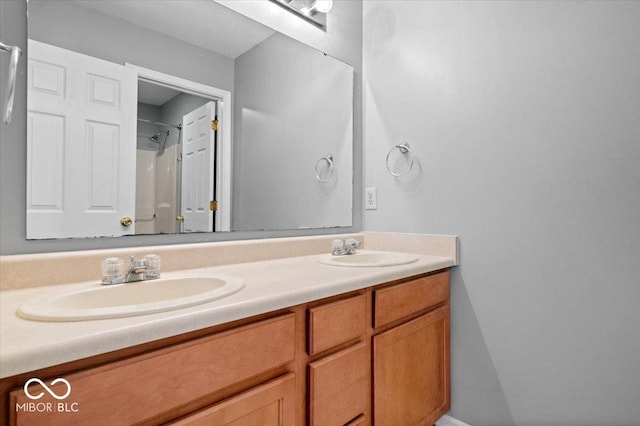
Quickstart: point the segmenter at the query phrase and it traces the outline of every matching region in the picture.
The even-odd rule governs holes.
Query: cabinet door
[[[343,426],[367,411],[370,399],[369,360],[369,351],[367,345],[361,343],[309,364],[309,423],[313,426]]]
[[[373,337],[374,405],[374,420],[376,425],[407,425],[432,424],[450,408],[449,358],[449,307],[445,306]]]
[[[182,426],[208,426],[212,425],[223,426],[290,426],[295,424],[295,374],[291,373],[261,385],[209,408],[189,416],[172,424]]]

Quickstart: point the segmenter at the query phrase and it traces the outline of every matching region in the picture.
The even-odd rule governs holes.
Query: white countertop
[[[362,268],[340,267],[325,265],[318,262],[319,255],[303,256],[164,273],[162,278],[169,278],[204,273],[235,276],[245,280],[245,288],[235,294],[219,300],[187,308],[149,315],[112,319],[70,322],[41,322],[22,319],[16,315],[16,310],[23,302],[36,295],[61,289],[70,284],[0,292],[0,377],[3,378],[148,342],[220,324],[399,279],[454,266],[457,260],[452,257],[418,255],[418,261],[410,264],[395,266]]]

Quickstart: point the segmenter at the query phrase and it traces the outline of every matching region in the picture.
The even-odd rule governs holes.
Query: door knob
[[[120,222],[122,226],[126,227],[130,226],[133,222],[131,218],[127,216],[125,216],[121,218]]]
[[[178,216],[177,215],[176,220],[179,222],[184,222],[184,216]]]

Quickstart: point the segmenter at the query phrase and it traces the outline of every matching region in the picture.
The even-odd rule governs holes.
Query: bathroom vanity
[[[418,260],[411,264],[386,267],[353,268],[329,266],[319,262],[319,254],[221,266],[210,269],[244,278],[247,287],[226,299],[175,311],[131,318],[67,323],[46,323],[12,320],[39,333],[49,330],[53,339],[67,340],[69,361],[46,366],[36,352],[56,350],[52,347],[30,348],[27,341],[16,348],[33,359],[32,368],[14,366],[16,373],[2,378],[2,424],[32,425],[88,424],[100,419],[104,424],[283,425],[432,424],[450,408],[449,355],[449,267],[458,263],[455,251],[451,257],[417,254]],[[91,356],[78,356],[81,346],[98,342]],[[106,351],[99,346],[112,338],[122,347]],[[35,377],[50,387],[51,392],[36,383],[25,388],[25,383]],[[155,328],[168,329],[163,338],[149,338]],[[3,363],[19,364],[12,354],[4,354]],[[69,382],[68,390],[63,383],[51,383],[59,377]],[[64,399],[53,399],[66,391],[70,392]],[[3,328],[3,346],[9,334]],[[137,337],[145,342],[131,344]],[[32,396],[44,393],[36,402]]]

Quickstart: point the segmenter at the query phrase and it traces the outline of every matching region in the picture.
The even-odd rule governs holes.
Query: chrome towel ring
[[[8,78],[6,95],[5,100],[5,110],[3,120],[4,123],[9,124],[11,121],[13,108],[15,89],[17,67],[20,54],[21,54],[21,49],[16,46],[9,46],[0,42],[0,51],[11,55],[9,72],[8,73]]]
[[[329,155],[321,157],[315,164],[315,176],[317,180],[321,183],[326,183],[330,180],[334,173],[334,168],[333,157],[330,153]],[[328,173],[326,179],[321,178],[321,167],[325,162],[327,170],[328,168]]]
[[[392,176],[397,177],[402,176],[408,174],[412,170],[414,163],[414,155],[408,143],[402,143],[392,147],[387,154],[386,159],[386,169]],[[407,169],[403,171],[393,170],[390,164],[390,157],[392,153],[395,149],[399,150],[402,155],[409,155],[409,164]]]

